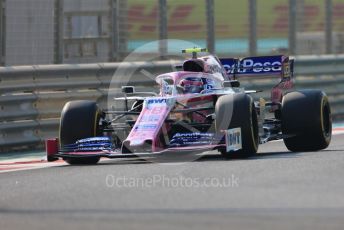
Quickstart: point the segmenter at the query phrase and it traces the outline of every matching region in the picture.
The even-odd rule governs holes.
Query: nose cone
[[[127,141],[123,142],[122,149],[122,153],[149,153],[153,152],[153,149],[152,140],[143,140],[145,139],[138,141],[135,140],[131,141]]]

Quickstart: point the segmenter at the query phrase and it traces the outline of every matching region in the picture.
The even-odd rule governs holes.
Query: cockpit
[[[219,89],[223,87],[222,86],[221,80],[215,78],[210,74],[205,73],[201,72],[172,72],[174,73],[165,74],[158,77],[157,81],[160,85],[160,94],[163,96],[170,96],[187,94],[206,93],[210,92],[215,89]]]
[[[178,72],[173,72],[160,75],[155,79],[160,86],[160,94],[163,96],[170,96],[187,94],[206,93],[214,91],[216,89],[223,89],[223,82],[225,78],[227,78],[226,72],[225,70],[216,56],[210,55],[205,56],[197,58],[197,52],[206,52],[206,49],[196,48],[192,48],[181,51],[184,53],[192,53],[192,58],[184,61],[182,67],[182,71]]]

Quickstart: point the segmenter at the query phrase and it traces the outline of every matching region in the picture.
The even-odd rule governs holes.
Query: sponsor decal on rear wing
[[[248,76],[260,76],[273,75],[280,76],[281,79],[288,78],[293,78],[293,68],[294,60],[286,56],[280,55],[270,56],[248,57],[240,59],[234,58],[226,58],[220,59],[221,62],[226,71],[227,74],[230,79],[236,79],[236,77]]]

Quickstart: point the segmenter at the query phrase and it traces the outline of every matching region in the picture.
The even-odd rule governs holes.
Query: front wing
[[[165,154],[176,154],[176,156],[181,155],[179,154],[195,153],[195,155],[201,154],[202,152],[207,151],[215,150],[221,148],[225,148],[227,144],[207,145],[196,146],[180,147],[168,148],[157,152],[141,153],[136,152],[134,153],[123,153],[119,150],[105,150],[83,151],[72,151],[68,152],[59,150],[58,147],[58,139],[50,139],[46,141],[46,145],[47,161],[54,161],[60,158],[82,158],[99,157],[112,158],[110,159],[117,158],[152,158]]]

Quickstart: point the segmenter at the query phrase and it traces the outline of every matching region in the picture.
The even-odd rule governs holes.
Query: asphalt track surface
[[[0,173],[0,230],[17,229],[35,230],[60,229],[185,229],[305,229],[344,229],[344,134],[334,135],[330,147],[324,151],[301,153],[289,153],[280,141],[269,143],[261,146],[257,157],[245,160],[225,160],[214,152],[194,162],[179,164],[164,164],[117,160],[104,161],[97,166],[61,166],[22,171]],[[213,184],[207,184],[209,178],[213,179]],[[232,183],[223,183],[225,179],[230,179]],[[132,184],[128,182],[139,181]]]

